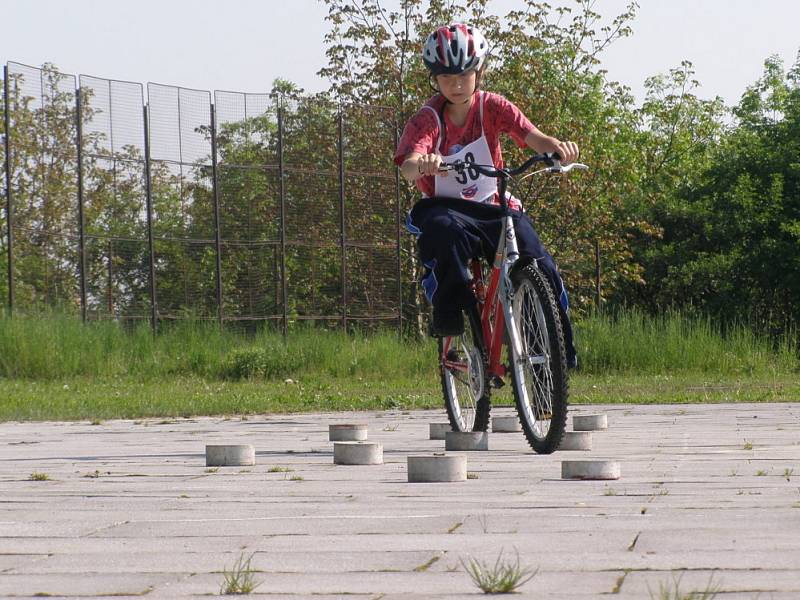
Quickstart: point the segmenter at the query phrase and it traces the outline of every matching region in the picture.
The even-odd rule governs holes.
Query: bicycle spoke
[[[528,376],[532,376],[534,395],[533,401],[536,406],[535,420],[540,429],[544,429],[544,425],[538,425],[542,418],[546,421],[548,416],[552,413],[551,397],[552,385],[552,379],[549,367],[549,353],[547,349],[547,329],[541,304],[538,297],[526,288],[522,300],[522,317],[523,329],[524,351]]]

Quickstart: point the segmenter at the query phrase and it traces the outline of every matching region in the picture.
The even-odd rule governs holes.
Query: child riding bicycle
[[[406,179],[415,183],[423,197],[412,209],[406,222],[407,229],[418,236],[417,243],[425,270],[422,281],[426,296],[433,306],[432,336],[439,337],[461,335],[464,330],[463,310],[475,304],[476,300],[470,286],[471,275],[468,265],[473,257],[484,256],[491,260],[503,229],[496,180],[468,167],[469,163],[503,166],[499,135],[509,134],[520,147],[528,147],[542,153],[557,153],[565,164],[575,161],[579,153],[577,144],[545,135],[531,123],[517,107],[502,96],[480,90],[480,82],[486,66],[488,43],[478,29],[464,24],[441,26],[426,39],[422,56],[433,86],[438,91],[406,124],[393,158]],[[564,335],[568,367],[577,366],[577,360],[568,313],[568,296],[553,258],[544,248],[530,221],[515,198],[509,198],[521,260],[535,259],[551,285],[558,302]],[[466,168],[456,171],[440,171],[444,159],[449,163],[467,163]]]

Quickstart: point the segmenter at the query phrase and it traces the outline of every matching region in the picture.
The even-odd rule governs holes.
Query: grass
[[[165,419],[198,415],[241,415],[285,412],[437,408],[442,406],[434,340],[399,339],[393,331],[367,335],[298,327],[286,340],[269,329],[249,336],[206,323],[188,321],[164,326],[156,337],[145,324],[128,330],[113,322],[80,323],[76,318],[54,313],[49,315],[0,317],[0,420],[87,420],[96,424],[108,419],[153,417]],[[757,336],[744,328],[731,328],[724,334],[711,323],[670,312],[655,320],[633,312],[612,316],[589,316],[576,324],[582,369],[570,378],[571,401],[580,404],[629,402],[634,403],[793,401],[800,395],[798,343],[788,337],[777,341]],[[511,385],[493,395],[496,404],[512,404]]]
[[[255,580],[255,571],[251,566],[251,562],[254,554],[252,554],[245,560],[244,554],[241,554],[230,571],[224,568],[223,573],[224,579],[220,589],[220,595],[235,595],[248,594],[254,591],[262,583]]]
[[[485,593],[514,593],[520,587],[535,577],[539,570],[521,567],[518,552],[514,561],[504,561],[502,549],[493,565],[469,557],[467,561],[461,560],[461,565],[469,575],[475,585]]]
[[[651,374],[680,371],[690,371],[731,376],[749,376],[772,372],[796,372],[800,366],[796,333],[791,331],[778,338],[757,335],[746,325],[732,325],[723,330],[719,324],[707,318],[692,317],[677,311],[667,311],[655,318],[636,310],[628,310],[611,316],[597,315],[586,318],[576,324],[582,362],[588,371],[595,373],[633,372]]]
[[[414,572],[425,572],[433,565],[440,560],[442,556],[440,554],[436,554],[430,559],[426,562],[418,566],[413,569]]]
[[[47,481],[51,479],[47,473],[39,472],[32,472],[27,479],[30,481]]]
[[[648,589],[651,600],[712,600],[720,593],[720,586],[714,582],[712,576],[704,590],[693,590],[688,592],[684,592],[680,590],[681,577],[674,579],[671,584],[659,583],[659,589],[657,595]]]
[[[257,380],[230,381],[181,376],[154,379],[93,377],[69,378],[69,390],[63,389],[64,380],[42,381],[0,379],[0,421],[63,420],[166,418],[177,418],[201,415],[248,415],[324,411],[397,410],[441,408],[442,400],[438,377],[435,372],[416,379],[337,379],[323,376],[311,377],[303,384],[288,386],[280,382]],[[683,373],[671,377],[629,375],[597,376],[577,372],[570,380],[570,404],[596,404],[633,403],[641,404],[794,401],[800,396],[800,378],[793,376],[742,379],[708,378],[705,374]],[[492,396],[494,405],[514,404],[509,385]]]
[[[436,347],[433,341],[400,343],[395,332],[384,332],[366,336],[301,326],[292,331],[287,344],[278,332],[268,328],[255,335],[245,335],[229,329],[221,329],[214,323],[187,320],[163,326],[159,334],[155,337],[146,323],[127,329],[114,322],[92,322],[84,325],[75,317],[58,313],[40,315],[15,314],[13,318],[0,316],[0,377],[8,379],[53,380],[85,376],[148,379],[182,376],[238,381],[249,379],[276,381],[289,386],[303,382],[304,376],[323,375],[331,378],[370,377],[402,378],[436,371],[427,351]]]
[[[267,472],[270,473],[286,473],[291,472],[294,470],[292,468],[281,466],[274,466],[269,468]]]

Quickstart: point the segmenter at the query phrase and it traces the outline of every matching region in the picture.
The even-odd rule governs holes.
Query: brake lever
[[[573,169],[582,170],[587,170],[589,169],[588,165],[581,163],[574,162],[567,165],[563,165],[557,160],[553,160],[553,166],[549,167],[545,170],[552,173],[567,173]]]
[[[576,162],[570,164],[565,167],[564,168],[565,172],[567,172],[574,169],[579,170],[589,170],[589,166],[585,164]]]

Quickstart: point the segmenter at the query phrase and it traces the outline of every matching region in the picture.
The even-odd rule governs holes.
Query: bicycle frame
[[[521,355],[521,344],[515,324],[512,306],[513,287],[510,280],[511,269],[519,257],[512,217],[509,213],[504,218],[504,224],[494,259],[488,275],[488,287],[485,280],[482,266],[480,260],[473,260],[470,266],[473,276],[472,287],[479,304],[483,338],[486,345],[489,375],[502,379],[506,376],[507,370],[501,362],[501,357],[504,340],[504,333],[507,329],[510,337],[513,361]],[[457,361],[450,361],[446,358],[453,338],[446,338],[443,345],[443,360],[445,367],[465,372],[467,368],[464,363]],[[513,325],[507,328],[507,324]]]

